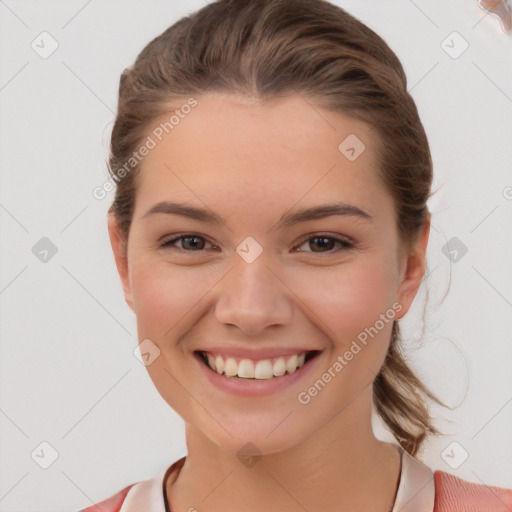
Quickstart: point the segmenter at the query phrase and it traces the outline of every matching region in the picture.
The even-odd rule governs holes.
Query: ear
[[[409,310],[420,286],[426,269],[426,254],[430,230],[430,225],[431,215],[428,213],[417,239],[409,252],[405,257],[405,268],[402,270],[398,292],[398,301],[403,307],[396,316],[397,319],[402,318]]]
[[[122,234],[121,230],[113,212],[109,211],[108,214],[108,231],[117,269],[121,280],[125,300],[129,307],[134,311],[129,280],[127,250],[127,242]]]

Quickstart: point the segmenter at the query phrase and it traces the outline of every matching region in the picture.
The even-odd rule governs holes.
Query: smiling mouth
[[[216,373],[229,379],[244,380],[248,381],[277,379],[294,373],[320,354],[321,350],[312,350],[288,356],[283,356],[270,359],[255,360],[247,359],[238,359],[231,357],[214,356],[204,351],[196,351],[195,354],[203,364]]]

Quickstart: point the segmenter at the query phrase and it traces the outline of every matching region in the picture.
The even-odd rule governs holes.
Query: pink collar
[[[435,495],[434,476],[429,468],[401,448],[397,446],[402,455],[400,482],[392,512],[433,512]],[[165,470],[156,477],[133,485],[130,489],[119,512],[139,512],[143,510],[151,510],[151,512],[165,512],[165,507],[163,493],[163,480],[167,470]]]

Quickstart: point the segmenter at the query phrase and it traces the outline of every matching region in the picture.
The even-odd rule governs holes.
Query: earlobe
[[[430,232],[430,213],[425,220],[418,238],[414,246],[407,257],[406,266],[401,279],[398,294],[398,302],[403,306],[396,318],[401,319],[407,313],[411,306],[414,298],[418,291],[425,273],[426,267],[426,253],[428,244],[428,240]]]
[[[134,311],[131,294],[131,289],[129,280],[128,263],[126,243],[114,214],[109,211],[108,214],[108,231],[111,245],[116,265],[121,281],[125,300],[129,307]]]

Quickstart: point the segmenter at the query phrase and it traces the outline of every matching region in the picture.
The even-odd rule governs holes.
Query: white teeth
[[[207,357],[208,363],[211,368],[214,368],[215,366],[215,360],[211,354],[207,353]]]
[[[237,375],[238,371],[238,365],[235,359],[233,358],[228,358],[225,362],[225,366],[224,371],[226,375],[226,376],[231,377]]]
[[[222,374],[224,371],[225,366],[224,361],[220,356],[215,357],[215,361],[214,365],[210,364],[210,366],[211,368],[216,370],[218,372],[216,373]]]
[[[254,375],[256,379],[269,379],[273,377],[273,369],[272,364],[270,360],[261,360],[256,363]]]
[[[281,376],[285,374],[286,372],[286,363],[284,359],[285,358],[280,357],[274,362],[273,369],[273,375],[276,376]]]
[[[260,360],[255,363],[249,359],[242,359],[238,364],[235,358],[229,357],[225,360],[220,356],[213,357],[210,353],[205,353],[210,368],[221,375],[223,374],[228,377],[236,377],[246,379],[253,379],[266,380],[285,375],[285,373],[292,374],[305,363],[306,352],[299,354],[295,354],[289,357],[279,357],[273,362],[269,359]]]
[[[255,374],[255,370],[254,365],[252,361],[248,359],[242,359],[239,364],[238,367],[238,376],[242,378],[254,378]]]
[[[294,373],[297,368],[297,365],[298,359],[297,355],[293,355],[287,362],[286,364],[286,368],[289,374],[290,373]]]

